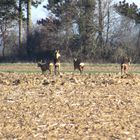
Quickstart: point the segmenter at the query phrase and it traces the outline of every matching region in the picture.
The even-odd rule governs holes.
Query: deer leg
[[[123,63],[121,66],[121,76],[123,73]]]
[[[49,68],[49,74],[51,74],[51,70]]]
[[[127,65],[125,65],[124,68],[124,72],[126,75],[127,71]]]
[[[52,74],[52,70],[53,68],[50,64],[49,69],[50,74]]]
[[[55,71],[55,76],[57,72],[57,67],[55,65],[54,73]]]
[[[60,64],[58,67],[58,74],[60,74]]]
[[[81,70],[83,74],[83,71],[84,67],[82,65]]]
[[[82,73],[81,67],[80,66],[79,69],[81,75]]]

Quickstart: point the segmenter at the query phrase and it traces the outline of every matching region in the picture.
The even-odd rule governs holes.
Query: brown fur
[[[126,74],[128,70],[128,64],[121,64],[121,74]]]
[[[39,62],[38,65],[38,67],[40,67],[43,75],[48,69],[51,75],[52,72],[53,64],[54,63],[49,62],[51,63],[45,63]]]
[[[55,63],[55,74],[58,74],[56,73],[60,74],[60,62],[56,62],[58,63]]]
[[[80,72],[81,75],[84,69],[84,63],[83,63],[79,60],[76,58],[75,57],[73,61],[74,65],[74,72],[77,68]]]
[[[121,75],[124,74],[126,74],[128,71],[129,66],[131,61],[132,60],[127,57],[124,57],[121,63]]]
[[[59,50],[56,50],[54,56],[54,70],[56,75],[57,73],[60,74],[60,58],[61,56]]]

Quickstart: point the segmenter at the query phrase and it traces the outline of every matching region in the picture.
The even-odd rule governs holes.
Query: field
[[[61,71],[61,75],[54,76],[47,73],[45,75],[41,75],[40,69],[34,64],[23,64],[19,63],[13,64],[8,63],[6,64],[0,64],[0,140],[139,140],[140,138],[140,65],[130,65],[129,74],[122,76],[120,74],[120,66],[117,64],[87,64],[85,71],[81,76],[78,71],[74,72],[71,64],[62,64]]]

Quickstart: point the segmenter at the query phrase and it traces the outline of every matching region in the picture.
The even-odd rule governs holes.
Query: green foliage
[[[0,23],[5,21],[9,21],[7,20],[11,21],[17,19],[17,9],[16,0],[0,0]]]
[[[94,40],[94,36],[93,36],[95,31],[94,26],[94,22],[93,18],[95,6],[95,2],[94,0],[90,1],[92,0],[81,0],[78,2],[79,8],[80,13],[78,18],[77,21],[79,28],[79,33],[81,37],[81,45],[83,49],[82,50],[85,55],[87,55],[88,52],[87,51],[90,47],[90,51],[91,51],[91,47],[93,47],[95,43]]]
[[[78,43],[79,45],[78,46],[81,50],[83,54],[87,55],[89,48],[91,49],[94,44],[95,43],[93,38],[94,38],[93,33],[95,29],[94,30],[94,25],[93,18],[95,6],[95,0],[80,0],[76,1],[68,0],[48,0],[49,4],[47,6],[43,6],[46,8],[50,10],[57,18],[61,23],[62,27],[66,33],[67,36],[67,34],[69,35],[74,22],[77,25],[78,29],[77,31],[79,35],[80,39],[80,45],[78,40]],[[71,39],[73,38],[74,40],[74,37],[71,37],[71,35],[68,38],[64,37],[68,40],[65,40],[65,42],[69,42],[67,41],[74,42]],[[73,50],[74,47],[69,47]],[[72,36],[75,36],[74,33]],[[77,43],[77,40],[75,40],[76,41]],[[77,46],[76,49],[77,51]],[[70,38],[70,41],[69,39]]]
[[[95,5],[95,1],[93,0],[79,0],[78,3],[79,6],[84,7],[88,7],[93,8]]]
[[[18,18],[18,11],[17,7],[16,0],[0,0],[0,32],[2,35],[3,43],[6,38],[6,33],[8,30],[9,29],[13,27],[14,25],[15,27],[16,22],[15,22]]]
[[[134,3],[130,4],[128,3],[124,0],[125,1],[120,1],[119,4],[115,4],[114,6],[117,12],[120,14],[130,18],[136,21],[136,23],[140,23],[140,10],[139,10],[137,5]]]

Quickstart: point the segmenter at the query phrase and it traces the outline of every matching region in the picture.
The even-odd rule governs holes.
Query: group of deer
[[[46,70],[49,70],[50,74],[52,74],[53,70],[54,67],[54,73],[57,74],[57,73],[60,74],[60,58],[61,56],[59,50],[56,50],[54,53],[54,57],[53,61],[49,61],[44,63],[43,62],[39,62],[38,65],[39,68],[40,66],[42,73],[43,74],[44,74]],[[121,62],[121,75],[124,74],[126,74],[128,70],[129,65],[130,65],[131,60],[127,57],[123,57],[122,61]],[[84,69],[85,64],[83,62],[82,63],[80,59],[76,58],[73,59],[74,70],[74,72],[77,68],[80,72],[81,75]]]
[[[57,50],[54,52],[54,56],[53,61],[49,61],[42,63],[44,62],[39,62],[38,65],[38,67],[40,67],[43,75],[47,70],[48,70],[51,75],[53,71],[53,67],[54,69],[54,73],[56,74],[60,74],[60,58],[61,56],[59,50]],[[74,64],[74,72],[77,68],[80,72],[81,73],[82,73],[84,68],[84,63],[82,63],[80,59],[74,58],[73,62]]]
[[[42,63],[44,62],[39,62],[38,65],[38,67],[40,67],[43,75],[46,71],[47,70],[49,70],[50,74],[52,74],[53,70],[54,67],[54,71],[56,75],[57,73],[60,74],[60,58],[61,56],[59,50],[57,50],[54,52],[54,56],[53,61],[49,61]]]

